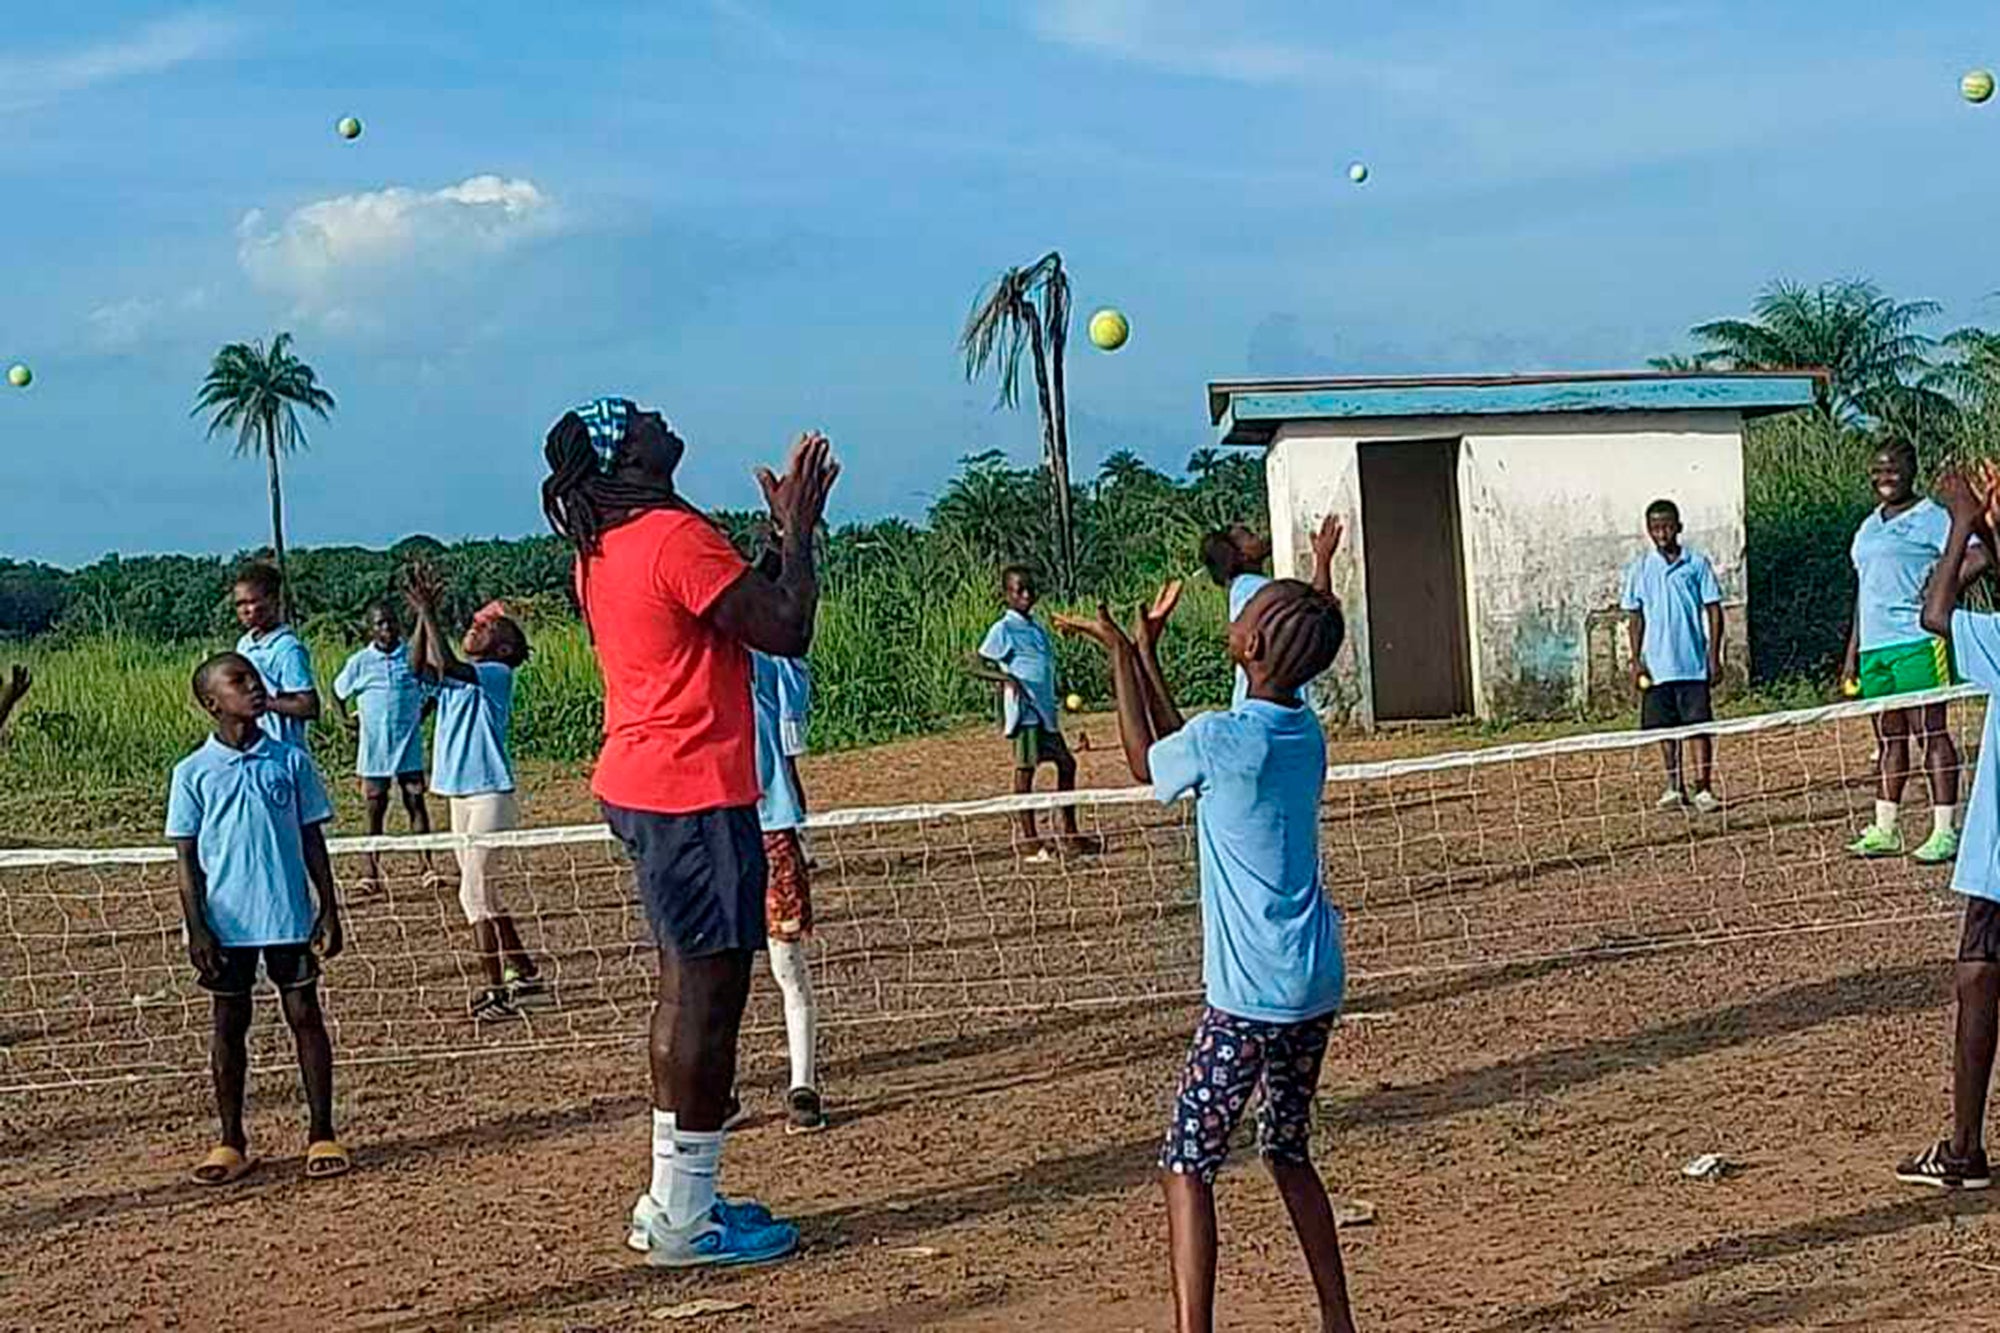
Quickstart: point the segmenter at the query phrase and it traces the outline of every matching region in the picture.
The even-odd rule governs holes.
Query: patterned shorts
[[[1278,1164],[1303,1164],[1309,1161],[1311,1106],[1335,1014],[1287,1024],[1261,1022],[1232,1015],[1207,1007],[1193,1037],[1178,1092],[1174,1114],[1158,1161],[1161,1169],[1212,1183],[1227,1159],[1229,1142],[1255,1088],[1262,1092],[1258,1140],[1261,1156]]]
[[[768,868],[766,895],[767,932],[770,939],[783,942],[798,941],[811,933],[812,917],[810,877],[799,836],[795,830],[765,831],[763,840]]]

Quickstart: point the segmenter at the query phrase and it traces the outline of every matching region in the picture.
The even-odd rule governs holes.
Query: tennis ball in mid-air
[[[1080,712],[1083,707],[1083,701],[1080,695],[1072,693],[1066,697],[1065,704],[1066,709],[1071,712]]]
[[[1129,323],[1122,313],[1115,309],[1105,308],[1097,311],[1091,316],[1088,326],[1089,337],[1098,348],[1108,351],[1118,350],[1128,341],[1130,330]]]
[[[342,138],[350,141],[358,138],[362,131],[362,125],[359,119],[351,115],[338,120],[336,128],[338,133]]]
[[[16,364],[10,367],[7,373],[7,380],[14,388],[26,388],[32,383],[33,375],[29,367],[24,364]]]
[[[1363,184],[1369,177],[1369,169],[1365,163],[1357,161],[1348,166],[1348,177],[1353,184]]]
[[[1987,102],[1995,92],[1995,77],[1992,72],[1984,69],[1976,69],[1966,73],[1961,80],[1961,94],[1969,102],[1978,104]]]

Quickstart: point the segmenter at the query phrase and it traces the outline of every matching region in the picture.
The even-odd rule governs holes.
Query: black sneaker
[[[1959,1157],[1952,1152],[1949,1140],[1940,1140],[1930,1148],[1898,1165],[1895,1176],[1903,1182],[1931,1186],[1945,1190],[1983,1190],[1991,1185],[1990,1167],[1984,1149],[1975,1149],[1969,1156]]]
[[[518,1019],[521,1015],[511,1002],[506,987],[488,987],[474,998],[469,1007],[469,1015],[476,1021],[500,1021]]]
[[[789,1135],[816,1132],[826,1128],[828,1124],[819,1092],[809,1087],[799,1087],[791,1090],[788,1096],[788,1119],[786,1131]]]

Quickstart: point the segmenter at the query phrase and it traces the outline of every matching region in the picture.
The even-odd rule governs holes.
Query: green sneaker
[[[1848,846],[1849,853],[1858,857],[1874,859],[1901,856],[1905,850],[1904,844],[1899,832],[1871,825],[1859,838]]]
[[[1956,830],[1945,829],[1936,831],[1911,855],[1916,862],[1927,865],[1945,864],[1954,861],[1958,851],[1959,836]]]

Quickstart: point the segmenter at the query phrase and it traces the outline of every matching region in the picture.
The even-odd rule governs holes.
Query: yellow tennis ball
[[[1638,679],[1638,687],[1642,692],[1648,691],[1653,687],[1653,683],[1650,677],[1642,674]]]
[[[1984,103],[1992,97],[1995,91],[1995,77],[1990,71],[1983,69],[1975,69],[1965,74],[1961,80],[1961,94],[1969,102],[1977,104]]]
[[[1849,698],[1854,698],[1859,696],[1861,692],[1861,687],[1858,681],[1850,679],[1842,682],[1841,688],[1843,695]]]
[[[1127,342],[1130,330],[1126,317],[1116,309],[1105,308],[1097,311],[1091,316],[1088,326],[1089,338],[1098,348],[1108,351],[1118,350]]]
[[[33,380],[33,373],[27,365],[17,363],[10,367],[7,373],[8,382],[15,388],[27,388]]]
[[[338,121],[336,128],[341,137],[348,140],[353,140],[359,137],[362,131],[362,125],[359,119],[352,116],[347,116]]]
[[[1072,693],[1066,697],[1065,704],[1066,709],[1071,712],[1080,712],[1083,707],[1083,701],[1080,695]]]
[[[1355,161],[1348,169],[1348,175],[1351,182],[1358,185],[1366,182],[1369,176],[1369,169],[1365,163]]]

